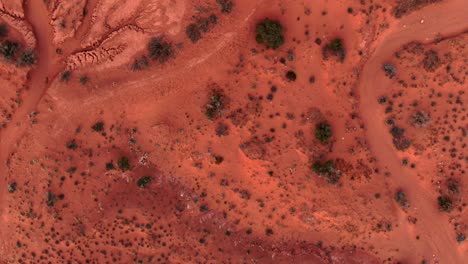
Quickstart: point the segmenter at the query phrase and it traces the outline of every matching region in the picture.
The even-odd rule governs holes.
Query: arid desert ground
[[[409,264],[468,264],[468,154],[468,0],[19,0],[0,0],[0,263],[263,263],[358,264],[364,263]]]

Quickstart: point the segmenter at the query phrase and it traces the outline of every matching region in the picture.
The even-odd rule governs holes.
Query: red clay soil
[[[0,263],[464,263],[468,263],[468,216],[465,199],[468,195],[468,119],[466,86],[468,73],[468,3],[464,0],[426,1],[379,1],[216,0],[202,1],[174,0],[74,0],[70,1],[0,0],[0,111]],[[266,18],[281,22],[285,42],[277,49],[268,49],[256,42],[256,26]],[[16,53],[7,48],[18,42]],[[35,59],[26,55],[32,49]]]

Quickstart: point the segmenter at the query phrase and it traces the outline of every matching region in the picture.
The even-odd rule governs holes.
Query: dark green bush
[[[15,182],[9,182],[7,188],[8,186],[8,192],[10,193],[14,193],[16,191],[17,187],[17,183]]]
[[[297,78],[297,76],[295,72],[293,71],[288,71],[285,76],[286,76],[286,78],[290,81],[295,81]]]
[[[140,188],[145,188],[150,184],[152,180],[150,176],[144,176],[140,178],[137,182],[137,186]]]
[[[46,194],[46,202],[47,206],[52,207],[55,205],[56,199],[56,195],[49,191]]]
[[[281,24],[279,21],[273,20],[267,18],[261,22],[257,24],[256,29],[256,39],[257,43],[266,45],[267,48],[271,48],[276,49],[283,45],[285,41],[283,34],[283,29]]]
[[[73,139],[67,143],[66,147],[71,150],[75,150],[79,147],[78,146],[75,139]]]
[[[326,143],[332,136],[332,128],[330,124],[328,122],[324,121],[316,125],[315,131],[315,135],[316,139],[323,143]]]
[[[129,159],[126,157],[123,157],[119,158],[119,159],[117,163],[120,170],[125,171],[129,170],[131,166],[130,167]]]
[[[67,70],[66,70],[62,72],[61,75],[61,81],[68,82],[66,81],[70,80],[71,76],[71,71]]]
[[[339,38],[336,38],[331,41],[326,45],[323,47],[322,54],[324,59],[328,59],[331,56],[337,57],[339,61],[343,62],[345,58],[346,54],[343,42],[343,40]]]
[[[93,131],[94,130],[96,132],[102,132],[104,129],[104,122],[100,121],[98,122],[97,122],[91,127]]]
[[[17,54],[18,51],[20,46],[19,43],[13,41],[7,40],[5,41],[4,41],[0,47],[0,52],[5,59],[9,60],[13,60]]]
[[[153,37],[148,44],[147,48],[149,53],[149,57],[153,60],[157,60],[161,63],[167,62],[166,61],[173,56],[174,52],[172,45],[173,44],[167,41],[166,41],[161,37]]]
[[[194,43],[200,40],[201,38],[201,33],[198,27],[194,22],[186,27],[186,34],[189,39]]]
[[[18,65],[23,66],[27,66],[32,65],[36,63],[36,57],[34,52],[30,50],[26,50],[24,51],[23,51],[18,61]]]
[[[86,75],[82,75],[79,80],[82,85],[84,85],[88,83],[89,79],[90,78]]]
[[[453,204],[451,198],[447,196],[439,196],[437,199],[439,208],[441,211],[450,212],[453,208]]]
[[[232,11],[233,5],[234,5],[232,0],[216,0],[217,2],[221,7],[221,12],[224,13],[230,13]]]
[[[222,115],[222,112],[224,108],[225,104],[225,97],[223,93],[219,90],[213,90],[210,96],[210,100],[206,107],[205,114],[206,115],[208,119],[213,120],[217,118]]]
[[[311,168],[314,172],[321,176],[325,178],[327,182],[333,184],[337,184],[340,178],[340,175],[338,171],[334,166],[334,162],[333,160],[329,160],[323,163],[319,162],[314,163]]]

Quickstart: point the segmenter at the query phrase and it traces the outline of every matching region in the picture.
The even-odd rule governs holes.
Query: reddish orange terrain
[[[315,263],[354,264],[368,263],[449,264],[468,263],[468,120],[468,0],[44,0],[0,0],[0,263]]]

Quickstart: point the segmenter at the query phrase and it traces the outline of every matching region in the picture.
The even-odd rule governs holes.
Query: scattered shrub
[[[140,178],[137,182],[137,186],[140,188],[145,188],[150,184],[152,180],[150,176],[144,176]]]
[[[186,27],[186,34],[189,39],[194,43],[195,43],[201,39],[201,33],[196,24],[194,23],[190,24]]]
[[[283,34],[283,29],[281,24],[279,21],[266,18],[261,22],[257,24],[256,29],[256,40],[258,44],[264,44],[267,48],[271,48],[276,49],[283,45],[285,41]]]
[[[410,120],[410,124],[415,127],[417,128],[421,128],[425,127],[429,125],[431,121],[429,114],[424,111],[417,111],[411,116]]]
[[[56,195],[49,191],[46,194],[46,202],[47,206],[52,207],[55,205],[56,199]]]
[[[323,163],[317,162],[312,165],[311,169],[316,173],[321,176],[325,177],[326,181],[331,184],[337,184],[340,178],[340,174],[338,170],[334,167],[334,162],[333,160],[329,160]]]
[[[13,60],[15,57],[19,49],[19,43],[13,41],[7,40],[5,41],[4,41],[0,47],[0,52],[5,59],[9,60]]]
[[[149,57],[153,60],[156,60],[162,63],[166,62],[169,58],[173,56],[174,51],[171,43],[167,41],[166,41],[161,37],[156,37],[151,39],[149,43],[147,48],[149,53]]]
[[[221,12],[224,13],[230,13],[232,11],[233,5],[234,5],[232,0],[216,0],[217,2],[221,7]]]
[[[15,182],[11,182],[7,184],[9,185],[7,186],[9,194],[10,193],[14,193],[16,191],[17,187],[17,183]]]
[[[396,18],[400,18],[405,15],[413,11],[423,7],[428,4],[438,2],[442,0],[401,0],[397,2],[397,4],[393,10],[393,14]]]
[[[86,75],[82,75],[79,80],[82,85],[84,85],[88,83],[89,79],[90,78]]]
[[[460,193],[460,182],[456,179],[452,178],[448,178],[446,184],[447,182],[447,188],[449,193],[453,194],[457,194]]]
[[[102,132],[104,129],[104,122],[100,121],[96,123],[90,128],[96,132]]]
[[[115,167],[112,161],[107,163],[106,163],[105,167],[106,171],[113,170],[115,169]]]
[[[285,76],[286,76],[286,78],[290,81],[295,81],[297,77],[296,73],[293,71],[288,71]]]
[[[423,60],[423,67],[426,71],[430,72],[434,72],[436,69],[440,67],[442,63],[439,57],[437,52],[433,50],[428,50],[430,51],[425,52],[425,56]]]
[[[332,136],[332,128],[330,124],[328,122],[324,121],[317,124],[315,130],[315,135],[316,139],[323,143],[326,143]]]
[[[71,76],[71,71],[67,70],[66,70],[62,72],[61,75],[61,81],[62,81],[66,82],[70,80]]]
[[[75,139],[73,139],[67,143],[66,147],[71,150],[75,150],[79,147],[78,146]]]
[[[407,149],[411,145],[411,141],[404,136],[405,130],[399,127],[395,126],[393,126],[390,131],[391,134],[393,138],[393,142],[397,150],[401,150],[402,151]]]
[[[439,208],[441,211],[450,212],[453,208],[453,204],[451,199],[447,196],[439,196],[437,199]]]
[[[391,63],[384,63],[382,66],[382,68],[385,73],[385,75],[391,79],[396,76],[397,71],[395,66]]]
[[[18,64],[18,65],[23,66],[27,66],[32,65],[36,63],[36,57],[34,52],[30,50],[25,50],[27,51],[23,51],[19,59]]]
[[[217,136],[222,137],[220,136],[225,136],[229,135],[229,129],[228,125],[227,125],[224,123],[219,123],[217,126],[215,131]]]
[[[213,120],[219,117],[223,114],[223,112],[225,105],[225,101],[226,99],[224,94],[219,90],[213,90],[211,93],[209,102],[206,106],[205,115],[206,115],[208,119]]]
[[[465,241],[466,237],[465,234],[461,233],[457,233],[456,238],[457,242],[461,243],[461,242]]]
[[[139,59],[135,59],[133,64],[132,65],[131,70],[136,71],[144,70],[144,69],[148,68],[149,64],[148,60],[146,56],[143,56]]]
[[[3,38],[8,36],[9,32],[9,30],[6,24],[2,23],[0,25],[0,38]]]
[[[128,158],[123,156],[124,157],[119,158],[118,162],[117,162],[119,169],[125,172],[125,171],[129,170],[131,166],[130,165],[129,160]]]
[[[395,199],[399,204],[400,206],[404,208],[408,208],[409,207],[409,203],[405,193],[401,190],[398,190],[395,195]]]
[[[343,42],[344,41],[340,38],[336,38],[331,41],[326,45],[323,47],[322,52],[323,57],[325,60],[329,58],[331,56],[337,57],[339,61],[343,62],[345,58],[346,54]]]

